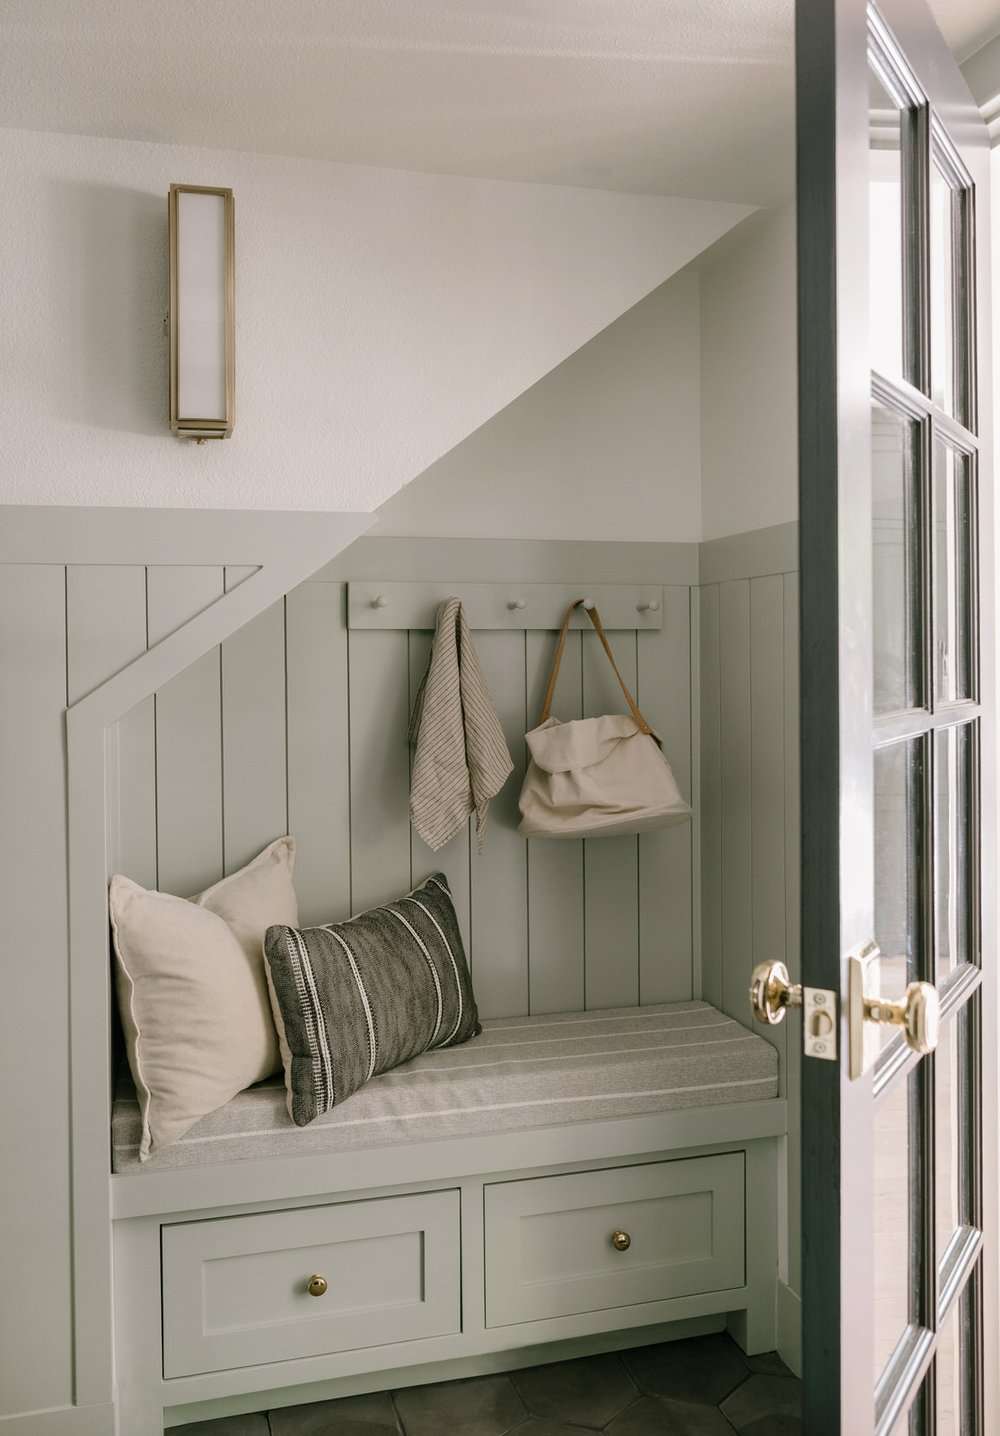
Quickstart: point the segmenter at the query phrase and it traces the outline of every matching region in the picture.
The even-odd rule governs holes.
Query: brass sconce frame
[[[233,189],[181,184],[171,184],[168,197],[169,285],[169,414],[171,431],[176,435],[202,442],[206,439],[223,439],[232,436],[235,417],[235,238]],[[225,417],[207,418],[179,413],[179,350],[180,328],[183,321],[179,292],[178,251],[179,241],[178,198],[181,193],[211,194],[223,198],[225,207],[224,220],[225,245],[224,278]]]

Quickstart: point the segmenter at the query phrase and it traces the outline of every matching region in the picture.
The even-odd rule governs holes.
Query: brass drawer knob
[[[307,1286],[308,1293],[313,1297],[320,1298],[328,1291],[328,1282],[322,1275],[314,1274],[309,1279]]]
[[[616,1251],[623,1252],[627,1251],[631,1245],[631,1238],[629,1233],[622,1231],[615,1231],[612,1236],[611,1242]]]

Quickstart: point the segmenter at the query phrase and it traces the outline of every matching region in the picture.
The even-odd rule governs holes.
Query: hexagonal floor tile
[[[624,1354],[624,1361],[632,1377],[645,1392],[696,1405],[717,1406],[748,1376],[748,1369],[740,1351],[726,1334],[718,1334],[638,1348]]]
[[[570,1360],[511,1373],[512,1379],[528,1409],[538,1416],[598,1430],[636,1399],[638,1392],[618,1354],[610,1354]]]
[[[799,1417],[788,1415],[768,1415],[754,1421],[748,1426],[744,1428],[740,1436],[803,1436],[804,1428]]]
[[[510,1436],[587,1436],[588,1431],[592,1429],[545,1419],[532,1418],[512,1429]]]
[[[249,1414],[219,1418],[215,1420],[195,1423],[185,1429],[194,1436],[268,1436],[268,1425],[267,1416],[263,1413],[247,1413]]]
[[[607,1436],[732,1436],[732,1428],[716,1407],[702,1406],[645,1396],[617,1418],[606,1428]]]
[[[748,1432],[753,1424],[768,1420],[775,1422],[779,1418],[799,1418],[801,1411],[801,1384],[796,1378],[756,1374],[751,1376],[721,1404],[721,1409],[732,1424],[739,1432]]]
[[[386,1391],[274,1410],[269,1413],[271,1436],[397,1436],[399,1428],[390,1395]]]
[[[753,1356],[745,1356],[744,1359],[750,1370],[754,1373],[784,1376],[793,1376],[792,1372],[786,1365],[776,1351]]]
[[[408,1388],[395,1393],[396,1406],[407,1436],[492,1436],[503,1436],[529,1415],[507,1375],[496,1375]]]

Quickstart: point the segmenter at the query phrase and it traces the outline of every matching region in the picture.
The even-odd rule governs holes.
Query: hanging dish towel
[[[596,607],[586,611],[619,683],[630,713],[562,722],[550,714],[571,617],[584,600],[571,604],[564,618],[538,725],[526,735],[530,759],[520,795],[521,834],[535,838],[599,838],[638,833],[689,819],[692,811],[680,793],[659,739],[642,714],[619,672]]]
[[[451,596],[439,608],[430,660],[415,701],[410,726],[410,741],[416,749],[411,780],[410,813],[414,827],[429,847],[436,851],[453,838],[474,811],[478,843],[482,846],[488,806],[513,770],[512,760],[471,640],[470,630],[459,599]]]

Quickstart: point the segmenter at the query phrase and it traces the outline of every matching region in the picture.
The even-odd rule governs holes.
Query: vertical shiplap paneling
[[[689,684],[688,688],[691,801],[693,809],[690,828],[692,954],[692,997],[702,997],[702,863],[701,840],[701,685],[700,590],[695,586],[687,590],[689,617]]]
[[[752,877],[752,963],[785,958],[786,902],[785,859],[785,779],[784,586],[781,574],[750,580],[751,751]],[[754,1021],[754,1029],[779,1049],[779,1077],[784,1083],[787,1024],[767,1025]]]
[[[783,575],[784,702],[786,927],[785,932],[786,961],[793,983],[801,978],[800,941],[800,823],[799,636],[799,576],[795,572]],[[800,1140],[801,1098],[800,1077],[802,1036],[800,1012],[792,1009],[786,1018],[787,1036],[785,1087],[788,1105],[787,1171],[788,1175],[788,1283],[795,1292],[801,1291],[801,1144]]]
[[[471,938],[473,978],[480,1014],[486,1018],[522,1015],[529,1011],[527,880],[527,852],[525,840],[516,832],[519,820],[518,799],[524,772],[526,715],[525,688],[525,632],[480,631],[474,636],[484,678],[492,696],[515,766],[503,789],[491,805],[485,843],[481,852],[473,845],[471,857]]]
[[[584,1008],[584,874],[582,841],[535,839],[528,842],[528,884],[530,1007],[532,1013],[579,1010]],[[556,639],[553,634],[529,631],[526,636],[526,667],[529,728],[536,726],[553,659]],[[569,632],[552,713],[564,721],[582,717],[581,632]]]
[[[158,885],[165,891],[190,897],[223,877],[223,829],[220,649],[215,647],[161,688],[156,695],[156,814]],[[223,569],[217,566],[158,566],[148,569],[149,644],[155,645],[223,595]]]
[[[69,704],[75,703],[142,654],[146,648],[146,569],[139,565],[87,565],[68,567],[66,578],[67,642],[67,681]]]
[[[349,632],[352,911],[357,913],[406,893],[411,885],[408,723],[409,716],[408,635],[405,631],[368,631],[355,629]]]
[[[693,824],[689,821],[639,836],[639,1001],[648,1004],[688,1000],[693,994]],[[663,622],[660,630],[637,633],[638,671],[638,701],[645,717],[662,738],[664,750],[684,799],[692,801],[691,686],[691,590],[685,587],[668,587],[663,590]]]
[[[460,832],[449,842],[436,852],[429,847],[411,825],[411,872],[414,886],[436,870],[444,873],[450,887],[457,917],[467,953],[470,951],[470,853],[469,826],[467,822]],[[409,634],[409,689],[411,709],[428,664],[432,645],[432,633],[412,630]]]
[[[723,1010],[750,1026],[749,978],[752,966],[751,790],[750,581],[740,580],[721,583],[719,598],[720,679],[721,706],[722,890]]]
[[[89,565],[68,567],[66,578],[68,702],[74,703],[140,656],[147,647],[146,570],[142,565]],[[123,716],[108,734],[108,858],[111,867],[152,888],[156,883],[154,801],[154,705],[151,697]]]
[[[0,1050],[8,1091],[22,1090],[23,1099],[8,1102],[3,1121],[3,1177],[0,1192],[0,1416],[69,1403],[73,1398],[68,1042],[66,814],[64,712],[67,697],[66,576],[63,566],[42,564],[0,565],[0,792],[5,820],[0,825],[0,891],[3,907],[3,956],[6,981],[15,988],[15,1000],[0,1002]],[[77,621],[74,684],[94,684],[100,657],[81,662],[82,631]]]
[[[120,719],[109,737],[117,754],[117,838],[113,845],[115,869],[149,889],[158,886],[155,800],[155,700],[150,696]]]
[[[284,602],[279,600],[222,644],[223,799],[224,803],[223,851],[225,873],[231,873],[247,863],[266,845],[287,831]],[[228,592],[255,570],[227,568],[224,577]]]
[[[301,923],[313,925],[342,920],[350,915],[350,761],[346,585],[332,582],[306,582],[287,595],[286,608],[288,825],[297,842],[295,881]]]
[[[716,583],[701,589],[699,603],[700,671],[701,868],[702,934],[701,964],[702,998],[719,1007],[723,1002],[722,891],[722,713],[720,659],[720,588]]]
[[[592,1009],[637,1005],[639,999],[638,838],[634,835],[584,841],[585,1008]],[[627,703],[596,633],[582,632],[583,713],[585,717],[628,713]],[[621,676],[634,695],[636,688],[636,632],[618,631],[608,635]]]

